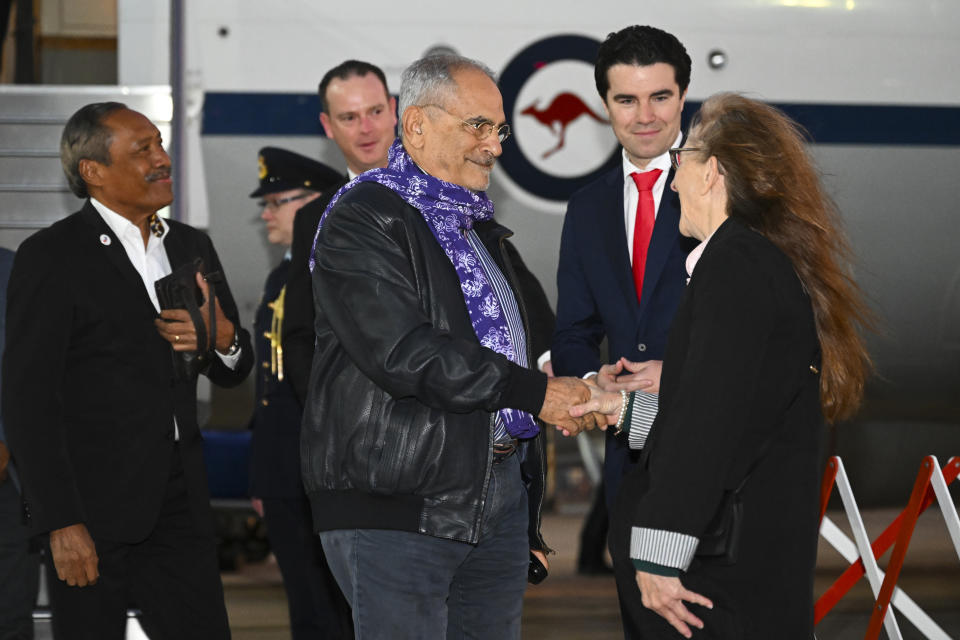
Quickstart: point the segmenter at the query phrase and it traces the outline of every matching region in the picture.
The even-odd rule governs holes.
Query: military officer
[[[299,209],[344,180],[344,176],[318,161],[281,148],[265,147],[258,152],[259,186],[250,196],[259,199],[268,242],[288,248],[284,258],[268,275],[255,320],[255,333],[257,361],[256,402],[251,424],[252,430],[250,492],[255,510],[266,520],[268,537],[279,565],[287,594],[293,640],[352,637],[349,608],[328,569],[318,537],[313,533],[310,510],[300,477],[299,437],[302,408],[285,376],[281,341],[283,328],[283,301],[290,262],[289,246],[292,240],[294,219]]]

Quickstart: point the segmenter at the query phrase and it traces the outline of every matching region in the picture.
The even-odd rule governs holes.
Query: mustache
[[[160,180],[169,179],[171,175],[171,169],[168,167],[150,173],[146,175],[146,179],[148,182],[152,182]]]
[[[491,154],[486,154],[478,158],[470,158],[471,161],[487,168],[491,168],[495,165],[497,158]]]

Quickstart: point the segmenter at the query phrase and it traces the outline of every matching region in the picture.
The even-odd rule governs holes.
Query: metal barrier
[[[950,636],[896,585],[917,519],[934,501],[938,502],[954,547],[960,558],[960,519],[947,487],[960,475],[960,456],[951,457],[942,470],[935,456],[926,456],[922,462],[908,505],[871,544],[866,531],[841,459],[835,456],[829,459],[821,487],[821,534],[851,564],[817,601],[815,607],[815,623],[819,623],[860,578],[866,575],[875,599],[865,640],[877,640],[883,625],[890,640],[903,640],[893,611],[888,607],[891,603],[928,638],[934,640],[950,640]],[[824,513],[834,485],[838,489],[855,541],[851,541]],[[886,573],[879,569],[877,561],[893,544],[894,548]]]

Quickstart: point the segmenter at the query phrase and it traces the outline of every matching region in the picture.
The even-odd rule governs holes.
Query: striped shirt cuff
[[[625,419],[629,445],[630,449],[643,449],[650,430],[658,411],[659,401],[658,394],[641,391],[636,391],[631,394],[629,412]]]
[[[676,532],[638,527],[633,527],[631,533],[630,558],[687,571],[692,561],[699,541],[696,537]]]

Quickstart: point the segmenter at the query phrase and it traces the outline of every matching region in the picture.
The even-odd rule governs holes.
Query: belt
[[[518,440],[515,438],[507,442],[495,443],[493,447],[493,464],[498,464],[509,458],[512,454],[516,452],[518,444]]]

